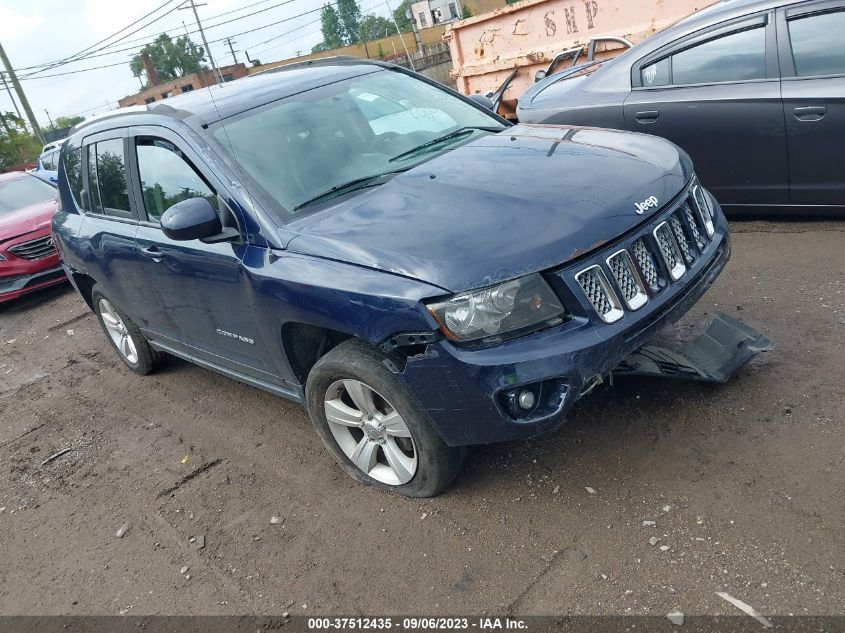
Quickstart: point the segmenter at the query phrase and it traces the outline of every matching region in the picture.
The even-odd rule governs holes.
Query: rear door
[[[117,129],[86,137],[83,141],[81,160],[83,184],[80,200],[84,215],[78,237],[80,243],[86,246],[80,251],[87,273],[94,278],[105,295],[139,325],[149,303],[149,297],[146,291],[146,280],[139,265],[135,244],[138,221],[130,203],[125,152],[125,130]]]
[[[624,105],[625,125],[628,130],[662,136],[676,143],[689,153],[701,180],[723,205],[776,205],[789,203],[788,164],[777,60],[776,30],[773,21],[774,13],[765,13],[723,23],[693,34],[664,47],[635,63],[632,68],[632,91]]]
[[[242,259],[249,246],[245,238],[215,243],[206,243],[199,240],[179,241],[169,239],[160,228],[160,218],[169,207],[186,198],[205,197],[217,208],[224,226],[238,228],[244,224],[221,183],[203,165],[201,158],[183,138],[171,130],[155,126],[133,128],[130,141],[133,182],[141,220],[136,237],[138,250],[142,257],[149,286],[157,301],[157,312],[146,328],[152,337],[166,343],[176,341],[190,345],[190,356],[237,372],[273,382],[278,382],[272,360],[258,333]]]
[[[845,0],[808,2],[779,10],[777,19],[780,58],[783,75],[782,86],[784,115],[787,133],[792,204],[805,206],[828,205],[845,206],[845,169],[842,158],[845,145]]]

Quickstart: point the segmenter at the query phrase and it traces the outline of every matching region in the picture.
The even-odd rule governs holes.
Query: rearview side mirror
[[[478,94],[473,94],[468,96],[468,98],[477,104],[483,107],[492,111],[495,109],[494,102],[488,97],[484,95]]]
[[[202,197],[196,197],[180,201],[166,210],[160,220],[161,227],[165,235],[170,239],[179,241],[202,240],[219,235],[222,230],[222,225],[217,211],[207,199]]]
[[[534,79],[535,83],[539,82],[546,78],[547,74],[547,72],[543,70],[538,70],[535,74]]]

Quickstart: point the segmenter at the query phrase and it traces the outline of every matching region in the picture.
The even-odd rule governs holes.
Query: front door
[[[673,141],[689,153],[701,181],[723,205],[787,205],[789,195],[788,164],[777,60],[774,24],[769,26],[769,15],[765,14],[714,28],[665,47],[634,65],[632,76],[633,89],[624,106],[626,129],[656,135]]]
[[[845,144],[845,1],[828,1],[810,2],[779,11],[778,21],[781,62],[784,77],[782,82],[783,108],[789,148],[790,200],[793,205],[845,207],[845,174],[842,157]]]
[[[175,241],[165,236],[159,225],[160,218],[169,207],[186,198],[205,197],[219,210],[223,225],[235,228],[241,223],[227,205],[225,191],[197,168],[199,158],[179,136],[169,131],[152,128],[149,135],[145,129],[133,130],[132,159],[136,193],[142,215],[136,237],[137,249],[146,262],[145,268],[152,293],[156,296],[158,305],[157,317],[147,325],[151,339],[188,345],[193,358],[271,382],[279,382],[269,354],[259,337],[254,314],[249,304],[246,275],[241,261],[248,244],[242,239],[207,244],[199,240]]]

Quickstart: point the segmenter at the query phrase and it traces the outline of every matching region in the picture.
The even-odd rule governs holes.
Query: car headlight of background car
[[[544,279],[537,273],[522,278],[510,281],[485,289],[458,294],[448,299],[427,304],[428,309],[437,321],[442,332],[451,340],[459,342],[471,341],[494,342],[516,337],[529,331],[561,323],[565,314],[564,308]]]

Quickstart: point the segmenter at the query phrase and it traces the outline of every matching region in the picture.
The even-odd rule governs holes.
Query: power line
[[[70,75],[85,72],[124,65],[128,62],[123,61],[115,63],[69,71],[44,75],[39,72],[37,77],[34,72],[20,77],[20,80],[31,80]],[[322,7],[311,10],[261,26],[228,36],[209,41],[209,45],[225,41],[230,38],[251,33],[294,20],[317,11],[322,11]],[[270,39],[262,44],[297,31],[304,27],[317,22],[310,22],[297,28]],[[296,0],[286,0],[286,3],[291,2]],[[219,26],[225,23],[220,23],[213,26]],[[208,29],[213,27],[206,27]]]
[[[180,7],[175,7],[153,20],[133,31],[99,48],[94,48],[99,44],[111,38],[142,20],[174,0],[168,2],[105,39],[75,54],[63,59],[19,68],[16,71],[30,70],[34,71],[22,76],[21,79],[64,65],[94,58],[117,54],[123,52],[139,50],[162,34],[171,34],[167,31],[176,31],[179,27],[164,30],[154,36],[150,34],[130,40],[125,39],[154,24]],[[205,25],[203,29],[208,30],[244,19],[299,0],[284,0],[269,7],[224,21]],[[260,0],[249,5],[211,16],[208,20],[226,16],[272,0]],[[106,50],[122,42],[125,44],[142,41],[145,43],[114,50]],[[197,34],[201,30],[195,29],[190,31],[186,30],[186,35]],[[226,40],[222,38],[211,42],[214,43]],[[85,51],[91,51],[84,55]]]
[[[49,70],[63,64],[68,63],[101,44],[111,39],[120,33],[132,27],[177,0],[168,0],[140,18],[105,38],[60,61],[51,64],[47,64],[42,70]],[[120,38],[111,44],[112,46],[118,41],[120,41],[139,31],[176,10],[179,7],[174,7],[151,22]]]

